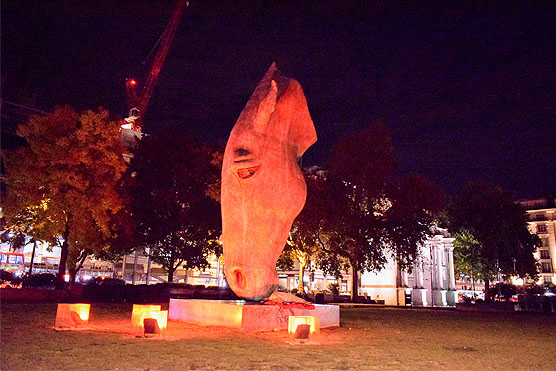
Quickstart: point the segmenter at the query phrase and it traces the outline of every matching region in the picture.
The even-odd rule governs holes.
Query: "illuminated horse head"
[[[256,88],[239,117],[229,137],[223,158],[221,200],[225,272],[230,288],[240,297],[251,300],[261,300],[267,297],[277,288],[278,280],[275,265],[285,245],[293,221],[302,209],[306,198],[306,185],[298,161],[301,156],[317,139],[315,130],[301,85],[295,80],[282,76],[273,63]]]

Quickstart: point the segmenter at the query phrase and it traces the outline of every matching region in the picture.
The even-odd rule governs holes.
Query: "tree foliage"
[[[212,152],[196,144],[192,138],[176,128],[169,128],[157,135],[144,137],[140,142],[130,164],[129,174],[130,216],[135,229],[135,246],[150,248],[152,260],[163,266],[168,272],[168,280],[172,282],[174,271],[180,266],[187,268],[200,268],[208,265],[207,257],[212,252],[221,253],[217,240],[221,232],[220,211],[218,202],[208,196],[209,185],[215,183],[219,175],[216,167],[212,163]]]
[[[462,230],[459,232],[454,233],[454,248],[453,253],[455,274],[462,276],[468,276],[471,278],[473,285],[473,291],[475,291],[475,283],[478,278],[488,282],[488,277],[483,276],[485,264],[485,263],[480,255],[480,244],[468,230]]]
[[[418,252],[418,246],[424,242],[431,232],[436,212],[442,208],[443,196],[439,189],[422,177],[413,175],[401,180],[395,179],[393,175],[394,160],[390,135],[382,123],[374,123],[366,130],[341,138],[333,149],[328,171],[321,181],[316,205],[320,205],[321,220],[318,225],[318,241],[321,247],[316,256],[317,263],[324,271],[338,275],[340,271],[350,269],[352,273],[352,299],[356,300],[358,289],[358,273],[364,270],[375,271],[382,269],[390,258],[395,258],[400,268],[409,269]]]
[[[36,214],[36,207],[29,207],[16,214],[11,220],[11,225],[6,225],[6,218],[2,215],[0,218],[0,227],[2,231],[0,234],[0,243],[8,243],[10,249],[15,251],[25,246],[28,242],[28,236],[32,234],[31,225],[32,227]]]
[[[480,275],[484,270],[483,266],[484,264],[480,255],[480,243],[468,230],[463,230],[454,234],[454,249],[453,253],[454,257],[454,269],[455,273],[464,276],[469,276],[474,280],[475,278],[486,279]]]
[[[525,211],[519,204],[515,202],[511,194],[498,187],[486,182],[470,182],[451,200],[448,209],[450,228],[462,236],[461,241],[463,245],[469,252],[459,255],[466,262],[457,264],[462,264],[479,269],[478,274],[488,283],[499,272],[506,276],[537,277],[537,265],[533,254],[539,244],[538,237],[530,233],[527,226],[527,216]]]
[[[277,263],[278,268],[290,270],[293,269],[295,260],[299,263],[299,281],[297,289],[298,293],[304,293],[304,288],[303,279],[306,268],[311,267],[311,263],[316,258],[321,247],[319,240],[325,218],[325,203],[321,197],[324,197],[322,172],[319,173],[318,168],[312,168],[304,171],[305,180],[307,185],[307,198],[304,208],[295,220],[292,226],[287,243]]]
[[[111,234],[110,219],[122,206],[121,198],[114,188],[126,166],[122,156],[124,149],[120,142],[119,125],[110,119],[107,111],[100,109],[96,112],[87,111],[80,114],[68,107],[58,108],[50,115],[31,117],[28,122],[19,126],[17,134],[26,140],[28,146],[6,153],[5,158],[7,195],[2,209],[8,225],[20,225],[32,238],[61,246],[61,256],[58,275],[60,280],[68,268],[72,280],[87,255],[107,248],[106,240]]]
[[[419,254],[419,247],[431,236],[433,227],[436,223],[438,215],[443,209],[445,204],[443,192],[438,187],[422,176],[413,173],[400,180],[394,181],[394,186],[390,191],[391,208],[386,211],[383,221],[389,244],[395,252],[397,264],[400,269],[410,271],[413,263]]]
[[[366,130],[342,137],[333,148],[329,164],[329,173],[327,177],[329,196],[334,211],[330,213],[326,225],[326,248],[319,260],[323,266],[337,272],[341,269],[351,268],[352,276],[352,295],[355,300],[358,294],[358,273],[364,269],[375,270],[382,268],[388,259],[384,253],[385,231],[381,226],[385,211],[392,206],[387,196],[387,188],[390,184],[394,160],[391,139],[384,125],[375,122]]]

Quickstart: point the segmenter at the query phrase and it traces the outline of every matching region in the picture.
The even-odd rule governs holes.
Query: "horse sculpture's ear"
[[[290,92],[293,102],[292,107],[294,111],[288,136],[291,144],[295,153],[296,157],[300,157],[310,146],[316,142],[317,136],[315,128],[308,109],[307,103],[300,84],[295,79],[291,86],[291,92]]]
[[[253,123],[253,129],[256,131],[261,133],[264,132],[272,114],[276,108],[277,94],[277,85],[275,81],[271,80],[269,89],[266,95],[260,103],[257,110]]]

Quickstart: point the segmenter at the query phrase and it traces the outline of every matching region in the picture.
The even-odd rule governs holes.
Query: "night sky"
[[[155,134],[162,125],[179,124],[203,141],[225,140],[256,84],[273,60],[284,73],[301,81],[320,140],[304,155],[304,165],[324,164],[335,140],[341,135],[365,128],[374,120],[382,120],[392,132],[399,174],[421,173],[450,194],[470,180],[485,179],[515,193],[518,198],[544,196],[556,189],[556,8],[541,2],[516,2],[511,6],[491,1],[446,1],[442,6],[424,7],[420,2],[392,5],[392,1],[317,1],[313,2],[245,1],[191,1],[179,27],[148,109],[144,132]],[[2,99],[51,112],[56,105],[68,104],[79,110],[102,106],[121,118],[127,115],[125,79],[132,76],[141,81],[153,59],[142,65],[168,22],[175,1],[4,1],[1,10]]]

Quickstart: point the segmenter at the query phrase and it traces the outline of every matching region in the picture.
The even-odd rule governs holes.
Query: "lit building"
[[[537,251],[535,252],[535,256],[540,266],[540,270],[541,282],[537,283],[552,285],[556,284],[556,277],[555,273],[556,269],[556,199],[541,198],[541,199],[524,200],[519,202],[526,210],[529,220],[529,230],[540,238],[541,244]]]
[[[392,258],[380,272],[363,272],[359,274],[359,295],[386,305],[397,305],[404,306],[410,304],[417,306],[455,306],[458,299],[458,292],[456,286],[453,258],[453,240],[445,229],[437,229],[435,235],[427,240],[420,249],[419,256],[412,268],[412,273],[398,272],[397,265]],[[314,267],[311,269],[307,268],[303,277],[304,287],[307,292],[315,292],[329,290],[331,285],[336,285],[340,294],[349,295],[351,288],[351,272],[344,272],[343,277],[339,279],[325,274]],[[297,262],[293,271],[278,271],[280,289],[290,291],[298,287],[299,277]]]
[[[155,263],[150,260],[147,255],[140,251],[124,256],[121,262],[113,264],[113,277],[123,279],[128,283],[133,284],[154,284],[167,282],[168,274],[161,265]],[[216,286],[224,286],[224,280],[221,260],[212,255],[208,257],[209,266],[204,269],[186,269],[179,267],[174,271],[173,282],[178,283],[184,283],[193,285]]]
[[[51,246],[47,243],[39,241],[35,245],[28,237],[24,246],[14,251],[11,250],[9,243],[0,243],[0,252],[3,258],[2,263],[2,269],[4,269],[4,256],[9,253],[23,254],[24,258],[24,262],[13,272],[19,275],[31,271],[31,262],[33,263],[32,274],[48,273],[57,274],[60,257],[61,248],[57,245]],[[89,257],[86,261],[76,277],[76,282],[82,282],[100,276],[112,276],[113,264],[106,261]]]
[[[38,241],[35,247],[35,253],[33,261],[33,274],[50,272],[51,273],[57,272],[60,255],[60,246],[55,246],[51,247],[46,242]],[[30,242],[30,238],[26,238],[26,244],[15,251],[12,250],[9,242],[0,243],[0,253],[10,253],[14,252],[19,254],[23,254],[24,258],[24,266],[17,270],[16,274],[20,275],[29,270],[30,264],[32,257],[34,244]]]
[[[360,294],[366,295],[371,299],[389,305],[404,305],[409,304],[409,297],[413,306],[455,306],[458,298],[456,289],[453,256],[453,240],[445,229],[437,229],[435,235],[427,240],[424,245],[420,247],[419,256],[413,265],[411,273],[399,271],[396,263],[393,259],[389,261],[385,268],[378,272],[362,272],[360,279]]]
[[[306,292],[318,292],[330,290],[332,285],[337,285],[338,292],[344,294],[349,294],[349,275],[344,274],[342,278],[337,279],[334,275],[329,275],[318,269],[314,265],[311,267],[307,266],[304,273],[303,284]],[[290,292],[298,288],[299,280],[299,262],[296,261],[292,270],[278,270],[279,284],[279,290]]]

